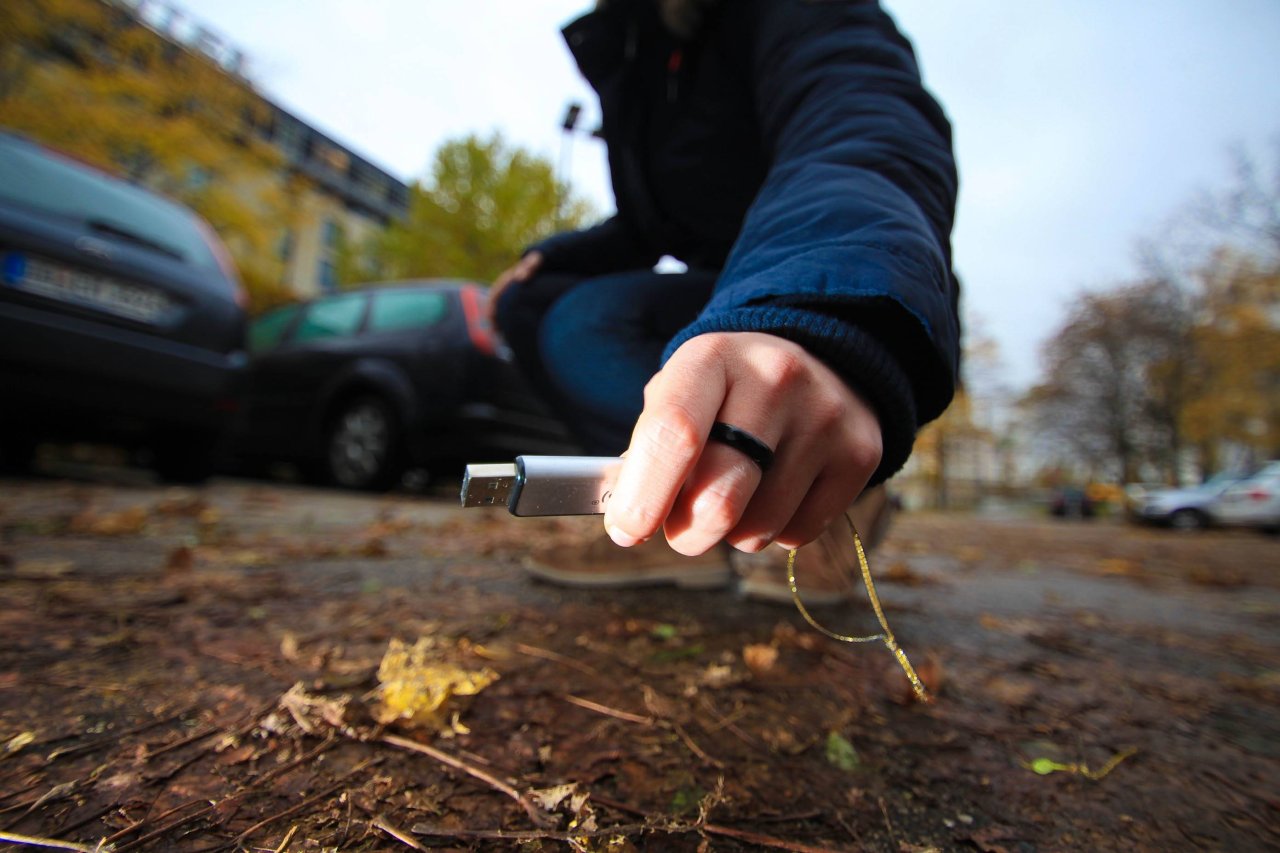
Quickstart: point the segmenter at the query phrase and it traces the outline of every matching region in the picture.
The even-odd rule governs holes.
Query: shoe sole
[[[524,565],[524,569],[532,578],[554,585],[579,588],[616,588],[673,585],[679,588],[694,590],[723,588],[729,585],[733,576],[728,566],[678,566],[650,568],[631,572],[614,572],[606,573],[566,571],[531,562]]]
[[[774,583],[753,580],[746,578],[741,578],[738,585],[738,594],[746,599],[774,604],[793,605],[793,595],[789,586],[780,586]],[[801,600],[806,607],[825,607],[848,603],[854,596],[853,592],[830,591],[801,591]]]

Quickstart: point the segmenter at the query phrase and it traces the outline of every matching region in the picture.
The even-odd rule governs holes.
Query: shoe
[[[843,517],[837,517],[816,540],[798,550],[796,558],[795,573],[799,593],[806,606],[825,606],[843,603],[854,597],[861,588],[861,571],[847,523]],[[738,590],[745,598],[776,603],[791,604],[793,599],[787,576],[788,551],[778,547],[771,547],[754,554],[735,552],[730,559],[739,578]],[[892,515],[892,503],[883,484],[863,493],[849,509],[848,514],[857,529],[865,552],[870,552],[885,538]]]
[[[734,576],[725,549],[717,548],[697,557],[689,557],[674,551],[660,534],[645,542],[628,548],[619,547],[608,538],[595,521],[593,537],[572,542],[563,542],[525,559],[523,568],[532,577],[555,585],[584,588],[622,588],[661,585],[671,585],[688,589],[711,589],[729,586]]]

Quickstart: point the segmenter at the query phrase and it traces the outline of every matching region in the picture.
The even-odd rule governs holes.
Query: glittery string
[[[906,675],[918,700],[929,704],[932,700],[903,651],[897,644],[883,611],[873,582],[861,539],[851,518],[846,513],[844,517],[851,535],[865,587],[877,619],[883,629],[882,633],[860,637],[844,635],[833,632],[817,622],[804,605],[796,582],[795,567],[798,552],[795,548],[789,552],[787,564],[787,576],[794,603],[806,622],[813,628],[829,638],[846,643],[865,643],[880,640],[896,659]]]

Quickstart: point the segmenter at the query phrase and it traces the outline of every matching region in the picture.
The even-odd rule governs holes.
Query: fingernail
[[[606,532],[614,543],[622,547],[630,547],[636,545],[640,540],[634,537],[617,527],[611,524],[606,524]]]

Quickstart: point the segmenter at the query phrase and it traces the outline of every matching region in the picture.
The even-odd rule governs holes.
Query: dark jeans
[[[589,278],[556,274],[539,275],[505,289],[496,307],[496,323],[528,379],[591,454],[617,455],[627,448],[632,430],[643,406],[643,387],[658,369],[663,348],[680,329],[692,322],[710,297],[717,273],[698,271],[663,275],[646,270]]]

